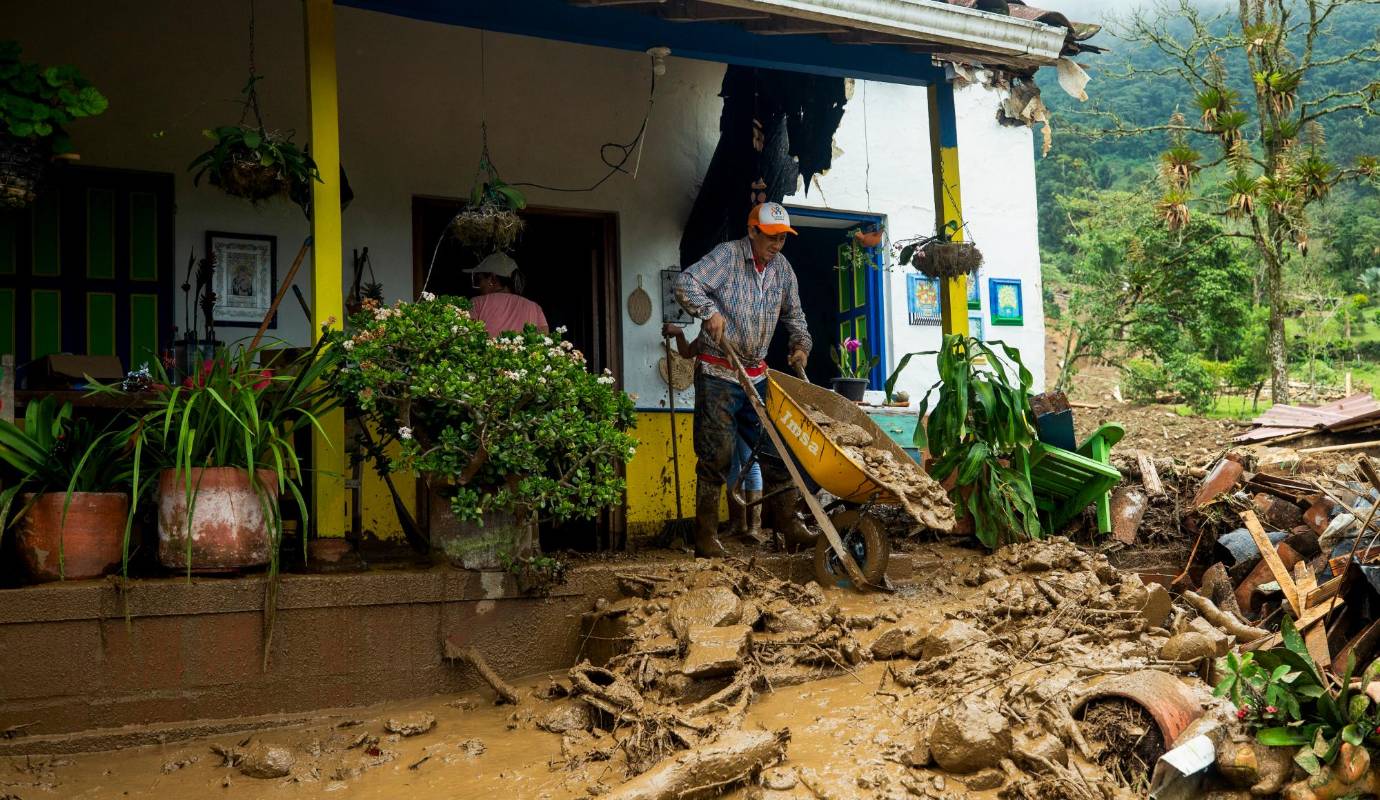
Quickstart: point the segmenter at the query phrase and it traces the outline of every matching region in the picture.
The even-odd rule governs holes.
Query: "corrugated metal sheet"
[[[1237,436],[1235,440],[1243,443],[1264,441],[1285,436],[1308,432],[1335,432],[1365,427],[1371,423],[1380,425],[1380,404],[1370,393],[1361,393],[1335,402],[1317,406],[1295,406],[1279,405],[1273,406],[1254,420],[1256,427]]]

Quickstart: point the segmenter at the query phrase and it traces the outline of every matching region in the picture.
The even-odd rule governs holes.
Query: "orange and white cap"
[[[751,211],[748,220],[749,227],[756,227],[763,232],[769,235],[775,235],[785,233],[797,234],[790,224],[789,216],[786,210],[780,203],[769,202],[756,205]]]

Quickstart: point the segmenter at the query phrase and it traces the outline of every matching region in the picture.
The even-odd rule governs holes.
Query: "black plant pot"
[[[832,389],[839,394],[848,399],[856,402],[862,400],[868,384],[868,380],[861,378],[852,378],[836,377],[831,380]]]

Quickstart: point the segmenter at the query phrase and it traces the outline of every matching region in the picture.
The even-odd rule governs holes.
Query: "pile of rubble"
[[[940,577],[921,590],[873,597],[875,611],[846,614],[817,587],[781,581],[739,560],[697,561],[658,575],[622,576],[623,599],[600,603],[587,617],[592,638],[619,640],[621,647],[603,666],[580,663],[549,694],[562,696],[558,708],[537,718],[536,725],[562,737],[563,769],[579,769],[598,761],[628,782],[597,788],[613,798],[672,798],[711,781],[718,788],[756,778],[760,798],[793,796],[773,793],[772,784],[803,783],[818,797],[856,797],[860,784],[831,788],[819,774],[790,766],[787,729],[753,730],[744,724],[755,699],[793,684],[844,674],[875,676],[876,717],[902,721],[902,736],[878,736],[884,743],[843,779],[867,784],[867,797],[959,797],[989,789],[1014,800],[1106,800],[1135,797],[1131,787],[1144,784],[1158,755],[1176,736],[1115,688],[1168,681],[1168,691],[1189,705],[1185,723],[1211,702],[1208,687],[1196,678],[1207,660],[1226,653],[1241,631],[1189,606],[1176,607],[1162,586],[1145,583],[1064,539],[1013,545]],[[1128,715],[1142,726],[1141,735],[1125,738],[1125,725],[1107,725],[1108,715]]]

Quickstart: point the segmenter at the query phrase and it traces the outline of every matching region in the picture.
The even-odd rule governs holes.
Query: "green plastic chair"
[[[1032,448],[1030,463],[1027,470],[1043,525],[1048,533],[1055,533],[1091,504],[1096,504],[1098,531],[1103,534],[1111,534],[1110,492],[1122,479],[1120,472],[1109,464],[1110,449],[1124,437],[1125,429],[1120,423],[1108,423],[1101,426],[1074,452],[1039,442]]]

